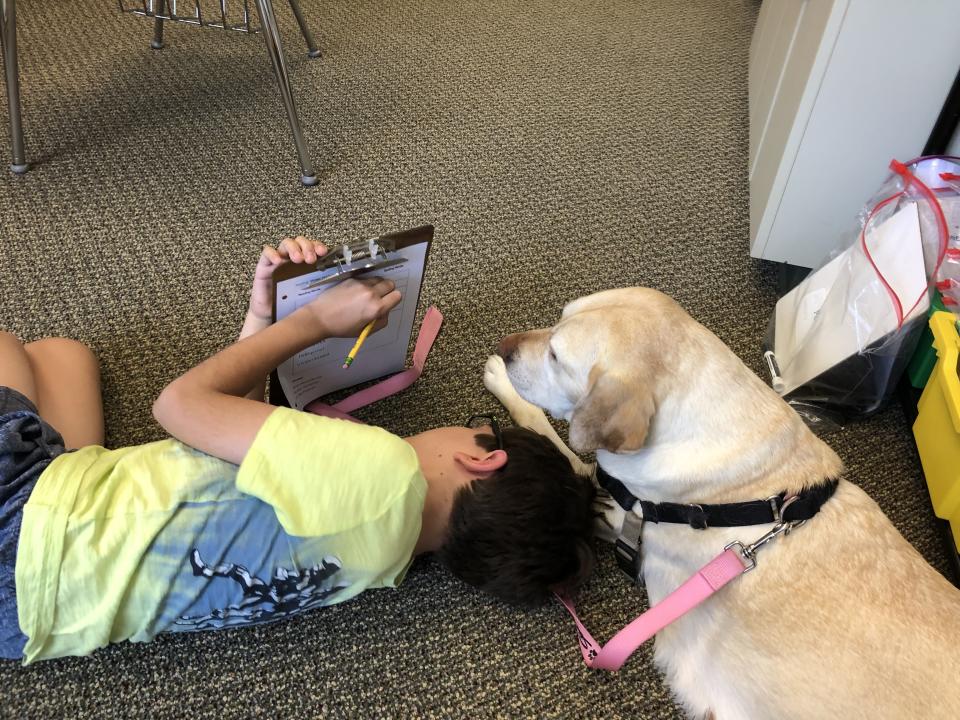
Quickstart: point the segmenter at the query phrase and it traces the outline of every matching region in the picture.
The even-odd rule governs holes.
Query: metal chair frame
[[[253,24],[249,0],[234,2],[230,8],[226,0],[216,0],[218,12],[204,14],[200,0],[137,0],[130,2],[118,0],[120,11],[154,19],[154,33],[150,45],[157,50],[164,48],[164,22],[177,22],[208,28],[262,34],[291,130],[300,166],[302,184],[309,186],[316,184],[317,179],[299,120],[276,20],[272,0],[254,0],[260,23],[259,28]],[[16,174],[25,174],[29,168],[25,155],[19,83],[16,28],[16,0],[0,0],[0,37],[6,80],[12,160],[10,170]],[[319,58],[321,54],[307,25],[297,0],[288,0],[307,47],[307,53],[310,58]],[[239,12],[239,21],[229,20]],[[180,12],[184,5],[188,7],[186,12]]]

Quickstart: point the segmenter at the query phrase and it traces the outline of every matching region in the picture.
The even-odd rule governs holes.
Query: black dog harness
[[[733,503],[713,504],[654,502],[637,498],[622,483],[597,465],[596,480],[627,513],[622,532],[616,543],[616,557],[621,568],[635,580],[639,578],[640,562],[640,536],[643,522],[686,524],[694,529],[701,530],[713,527],[730,527],[769,524],[787,524],[795,526],[813,517],[833,494],[838,486],[838,480],[834,479],[805,489],[793,496],[787,497],[785,492],[765,499]]]

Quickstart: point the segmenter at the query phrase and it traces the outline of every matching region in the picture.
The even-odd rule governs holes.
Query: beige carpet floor
[[[299,107],[321,181],[315,188],[301,188],[289,133],[260,37],[170,27],[164,51],[149,50],[151,23],[119,13],[115,3],[20,0],[19,8],[24,117],[32,171],[22,178],[0,173],[0,327],[29,340],[60,333],[89,342],[102,361],[109,445],[132,444],[162,437],[148,410],[163,384],[233,339],[243,316],[249,280],[260,246],[296,232],[335,242],[430,222],[438,229],[422,300],[439,305],[449,319],[420,382],[408,392],[360,414],[403,435],[500,408],[481,386],[482,363],[501,334],[552,322],[568,299],[604,288],[641,283],[670,292],[759,373],[761,340],[776,297],[775,271],[748,256],[747,55],[759,0],[410,0],[302,0],[325,56],[307,60],[286,4],[276,0]],[[0,716],[11,718],[548,718],[680,718],[645,647],[618,675],[587,672],[581,664],[570,622],[557,605],[526,613],[499,604],[457,583],[427,559],[417,564],[401,591],[371,591],[355,601],[267,627],[163,638],[150,645],[123,644],[85,658],[0,667]],[[941,570],[947,563],[923,489],[909,429],[898,408],[830,437],[849,465],[851,477],[870,491],[910,541]],[[644,598],[630,587],[605,550],[601,567],[582,600],[587,622],[603,639],[644,608]]]

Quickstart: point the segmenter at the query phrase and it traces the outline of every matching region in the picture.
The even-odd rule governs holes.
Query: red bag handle
[[[902,177],[904,189],[880,201],[869,213],[860,235],[860,243],[867,258],[889,295],[897,316],[897,329],[901,328],[905,317],[908,317],[922,300],[927,291],[923,291],[906,313],[899,298],[875,263],[866,242],[866,231],[877,212],[888,204],[902,197],[909,186],[913,185],[933,209],[940,240],[937,262],[932,275],[935,279],[946,254],[949,235],[947,223],[941,206],[933,191],[910,171],[906,165],[894,159],[890,164],[890,169]]]

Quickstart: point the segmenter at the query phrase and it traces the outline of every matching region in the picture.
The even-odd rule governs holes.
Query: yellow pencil
[[[359,350],[366,339],[373,329],[376,321],[371,321],[362,330],[356,342],[348,354],[342,366],[343,370],[349,368],[354,360]]]

